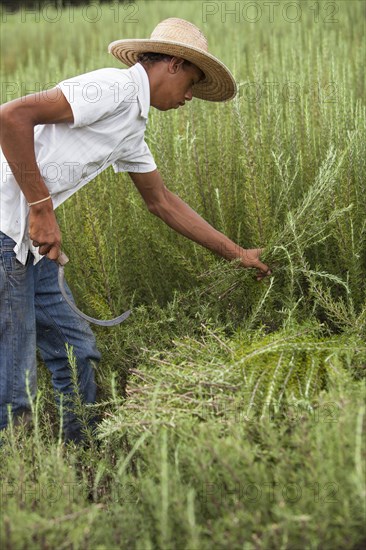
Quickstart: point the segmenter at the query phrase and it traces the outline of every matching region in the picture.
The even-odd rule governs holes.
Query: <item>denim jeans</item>
[[[29,252],[26,266],[16,260],[14,250],[15,242],[7,236],[0,232],[0,398],[0,430],[8,425],[8,406],[10,405],[14,420],[21,415],[29,416],[30,410],[29,393],[34,400],[36,395],[37,377],[36,347],[38,348],[44,362],[51,374],[53,387],[56,393],[56,400],[59,405],[59,392],[62,396],[62,401],[65,405],[63,416],[63,427],[66,440],[82,441],[82,427],[70,404],[75,393],[65,344],[72,346],[77,365],[79,393],[84,403],[94,403],[96,396],[93,363],[100,359],[94,336],[87,322],[77,316],[66,303],[59,290],[57,276],[58,269],[56,263],[45,257],[33,266],[33,255]],[[91,425],[95,424],[97,418],[92,418]],[[70,289],[66,286],[67,292],[71,294]]]

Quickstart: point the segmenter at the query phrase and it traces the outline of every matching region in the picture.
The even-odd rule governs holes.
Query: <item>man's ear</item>
[[[178,72],[180,72],[179,71],[183,65],[185,60],[181,58],[176,57],[172,57],[172,58],[169,63],[169,72],[173,73],[174,74]]]

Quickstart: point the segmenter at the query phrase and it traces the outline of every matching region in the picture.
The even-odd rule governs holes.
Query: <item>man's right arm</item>
[[[54,88],[51,90],[30,95],[8,102],[0,107],[1,148],[8,162],[14,176],[28,203],[33,203],[45,198],[50,194],[43,180],[36,162],[34,146],[34,127],[39,124],[50,124],[64,122],[73,123],[73,115],[71,107],[60,89]],[[39,246],[40,254],[45,255],[54,260],[58,259],[61,243],[61,235],[53,209],[52,199],[30,207],[29,222],[29,235],[35,246]]]

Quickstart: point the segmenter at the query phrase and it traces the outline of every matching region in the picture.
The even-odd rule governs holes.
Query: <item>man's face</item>
[[[161,67],[162,68],[159,89],[153,98],[151,104],[158,109],[164,111],[180,107],[184,105],[186,101],[192,100],[192,87],[199,82],[204,76],[201,70],[194,65],[183,64],[183,60],[174,58],[169,62],[162,62]]]

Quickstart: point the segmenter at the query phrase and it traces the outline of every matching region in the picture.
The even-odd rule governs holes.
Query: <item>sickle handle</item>
[[[62,266],[67,265],[65,264],[69,262],[69,259],[64,252],[60,251],[60,252],[59,256],[57,260],[58,264]]]

